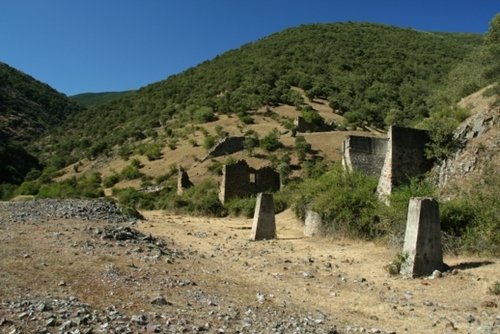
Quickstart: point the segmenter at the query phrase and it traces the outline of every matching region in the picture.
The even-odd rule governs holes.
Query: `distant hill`
[[[80,112],[85,109],[85,107],[67,97],[49,86],[18,70],[4,63],[0,62],[0,121],[1,126],[0,130],[3,134],[3,138],[7,139],[11,139],[25,143],[29,143],[35,138],[65,120],[68,115]]]
[[[94,105],[104,103],[110,101],[130,92],[131,91],[124,91],[122,92],[112,92],[90,93],[85,93],[69,96],[69,98],[87,107],[90,107]]]
[[[0,183],[13,183],[18,184],[22,182],[25,176],[32,168],[41,169],[38,159],[26,151],[26,147],[37,138],[51,130],[55,126],[60,124],[69,115],[83,111],[85,107],[69,99],[49,86],[20,71],[15,69],[4,63],[0,62]]]
[[[427,116],[433,106],[429,96],[440,87],[451,70],[465,59],[482,44],[482,35],[426,32],[377,24],[348,22],[329,24],[313,24],[287,29],[223,54],[164,80],[147,86],[102,104],[95,105],[67,120],[51,138],[43,143],[44,147],[52,147],[53,155],[70,163],[84,157],[96,157],[126,143],[149,136],[165,144],[165,139],[157,138],[160,125],[170,132],[199,122],[196,118],[197,113],[234,114],[244,123],[251,121],[252,112],[264,106],[292,105],[299,109],[305,106],[303,99],[292,87],[300,87],[310,101],[321,98],[337,113],[344,116],[346,125],[352,127],[371,125],[384,128],[388,115],[396,115],[400,125],[407,125]]]

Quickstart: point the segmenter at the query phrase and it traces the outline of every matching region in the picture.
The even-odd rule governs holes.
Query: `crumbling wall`
[[[252,188],[250,184],[249,171],[249,166],[245,160],[239,160],[236,164],[224,165],[222,169],[222,180],[220,185],[219,200],[223,203],[232,198],[237,197],[244,197],[248,195],[253,187]]]
[[[432,167],[432,162],[425,157],[425,148],[430,139],[426,131],[403,127],[391,126],[388,134],[389,138],[387,147],[387,151],[377,189],[377,192],[381,198],[385,197],[391,194],[393,188],[402,185],[407,184],[411,178],[421,175],[429,171]]]
[[[222,175],[219,194],[219,199],[223,204],[231,198],[240,197],[244,197],[266,191],[276,191],[280,189],[280,183],[279,174],[270,167],[265,167],[257,170],[250,167],[245,160],[241,160],[236,163],[229,165],[224,165],[222,171]]]
[[[194,184],[191,182],[187,173],[180,165],[178,169],[177,189],[177,193],[178,195],[182,195],[185,189],[191,188]]]
[[[359,172],[370,176],[380,177],[386,154],[388,145],[388,138],[381,138],[357,136],[350,135],[344,140],[342,149],[343,151],[342,164],[346,170]]]
[[[257,193],[271,191],[277,191],[280,189],[281,185],[279,173],[274,170],[273,168],[269,167],[264,167],[255,171],[255,188],[254,193]]]
[[[312,125],[307,122],[306,122],[304,118],[298,115],[294,121],[294,124],[297,132],[299,132],[304,133],[309,131],[313,131]]]
[[[206,157],[201,160],[202,161],[206,160],[209,157],[216,157],[231,154],[240,151],[244,149],[243,143],[246,137],[232,137],[226,136],[221,138],[217,141],[212,149],[208,152]]]
[[[295,128],[297,132],[305,133],[306,132],[322,132],[333,131],[334,129],[334,125],[332,124],[323,124],[320,126],[316,126],[309,123],[301,116],[297,116],[295,120],[294,121]]]

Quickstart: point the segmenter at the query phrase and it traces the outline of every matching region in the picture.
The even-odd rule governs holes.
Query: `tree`
[[[243,142],[243,146],[248,152],[249,157],[253,156],[253,152],[254,148],[258,146],[258,140],[254,138],[246,136]]]
[[[295,150],[298,158],[301,163],[305,160],[307,153],[311,148],[311,144],[307,142],[303,136],[297,136],[295,139]]]
[[[269,152],[273,152],[277,150],[278,148],[282,147],[282,144],[279,139],[281,134],[279,132],[275,127],[272,131],[261,140],[260,145],[265,151]]]
[[[486,63],[486,68],[484,72],[484,76],[488,79],[496,80],[500,79],[500,19],[500,13],[494,17],[490,23],[489,29],[484,38],[483,51],[483,56]]]

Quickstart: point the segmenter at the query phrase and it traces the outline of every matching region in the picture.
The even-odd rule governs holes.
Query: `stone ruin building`
[[[223,166],[221,183],[220,184],[219,199],[223,204],[231,198],[240,197],[245,197],[250,195],[268,191],[275,191],[279,190],[281,186],[279,173],[270,167],[265,167],[258,169],[251,168],[245,160],[239,160],[237,163]]]
[[[429,171],[432,167],[432,162],[425,157],[425,148],[430,139],[426,131],[416,129],[393,126],[388,131],[388,139],[380,138],[356,136],[350,136],[343,142],[343,155],[342,162],[345,169],[355,171],[374,176],[379,178],[379,183],[377,189],[380,199],[385,198],[391,194],[393,188],[401,185],[408,184],[410,178],[419,176]]]
[[[223,204],[230,199],[236,197],[243,197],[268,191],[278,191],[281,187],[280,178],[279,173],[270,167],[264,167],[259,169],[255,169],[249,166],[245,160],[239,160],[237,163],[223,166],[222,171],[222,175],[220,184],[219,199]],[[178,170],[177,194],[181,195],[187,189],[193,186],[186,171],[180,166]]]
[[[240,151],[244,149],[244,145],[245,137],[226,136],[217,140],[217,141],[212,149],[210,149],[205,157],[200,160],[204,161],[210,157],[212,158],[226,155],[234,153]],[[258,139],[253,139],[256,141],[255,145],[258,146]]]
[[[360,172],[368,175],[380,177],[387,150],[388,140],[387,138],[381,138],[351,135],[344,140],[342,147],[343,156],[342,163],[346,170]]]
[[[178,195],[182,195],[185,189],[191,188],[194,184],[191,182],[187,173],[180,165],[178,169],[177,189],[177,193]]]
[[[333,125],[328,124],[324,124],[321,126],[316,126],[309,123],[301,116],[297,116],[294,120],[294,124],[296,131],[301,133],[312,132],[320,132],[333,131],[334,127]]]

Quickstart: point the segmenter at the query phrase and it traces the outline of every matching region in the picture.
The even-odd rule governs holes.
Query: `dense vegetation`
[[[236,114],[243,123],[253,122],[248,112],[267,105],[287,104],[302,108],[303,100],[299,93],[290,87],[295,86],[304,89],[309,99],[326,98],[334,110],[343,115],[351,126],[370,124],[381,127],[392,124],[407,125],[428,116],[433,103],[430,97],[454,67],[469,56],[482,42],[481,35],[432,33],[375,24],[349,22],[345,23],[307,25],[288,29],[221,55],[162,81],[129,93],[109,102],[91,107],[86,112],[71,115],[66,123],[53,132],[50,140],[44,143],[45,153],[69,164],[84,157],[94,158],[128,142],[157,135],[159,131],[168,131],[189,124],[204,122],[208,119],[199,116],[227,113]]]
[[[84,107],[75,102],[68,99],[65,95],[58,92],[46,84],[42,83],[27,75],[5,64],[0,62],[0,184],[20,184],[31,169],[42,169],[36,157],[36,150],[27,150],[28,145],[35,139],[63,121],[67,116],[82,111]],[[7,185],[1,185],[0,194],[2,194],[4,187],[11,188]]]
[[[8,138],[20,141],[25,145],[52,127],[58,125],[70,115],[75,114],[85,109],[84,107],[76,102],[69,99],[63,94],[56,91],[48,85],[41,82],[24,73],[13,68],[4,63],[0,63],[0,116],[2,120],[0,124],[0,130],[1,138]]]
[[[129,92],[130,91],[124,91],[122,92],[113,92],[91,93],[85,93],[69,96],[69,98],[77,102],[86,107],[90,107],[94,105],[105,103],[109,101],[117,98]]]

